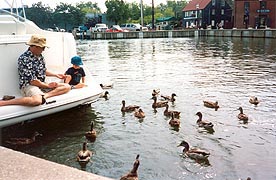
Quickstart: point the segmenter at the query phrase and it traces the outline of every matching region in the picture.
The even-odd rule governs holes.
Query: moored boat
[[[4,10],[0,10],[0,52],[1,56],[0,61],[1,64],[0,69],[0,100],[4,95],[14,96],[17,98],[22,97],[19,88],[17,68],[17,63],[18,57],[29,47],[26,44],[33,34],[39,34],[46,37],[49,48],[46,48],[43,54],[45,58],[47,68],[53,72],[60,73],[64,73],[67,68],[71,66],[70,61],[71,57],[77,55],[75,39],[71,33],[61,32],[53,32],[44,30],[40,28],[31,21],[25,18],[23,4],[22,7],[14,11],[17,13],[11,13]],[[0,128],[24,121],[55,113],[81,105],[91,103],[97,100],[103,91],[99,84],[89,72],[89,71],[85,65],[82,65],[86,73],[86,87],[79,89],[74,89],[67,93],[62,95],[52,97],[47,99],[48,103],[34,107],[30,107],[17,105],[1,106],[0,109]],[[60,79],[47,76],[46,81],[52,82],[53,81],[60,82]],[[9,7],[11,10],[15,7]],[[23,17],[22,17],[18,14],[23,14]],[[13,5],[17,3],[9,3]]]

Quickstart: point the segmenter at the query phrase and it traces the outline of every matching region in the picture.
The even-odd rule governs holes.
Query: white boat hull
[[[33,34],[40,34],[44,35],[50,48],[46,48],[43,54],[45,58],[47,67],[50,71],[58,73],[64,73],[67,68],[71,66],[70,61],[71,57],[77,55],[75,39],[71,33],[45,31],[39,28],[33,23],[27,20],[22,22],[12,16],[0,15],[0,52],[1,56],[0,61],[1,64],[0,69],[0,99],[5,95],[12,95],[18,98],[22,96],[18,87],[18,82],[17,59],[28,47],[26,44]],[[47,99],[48,102],[54,101],[54,103],[46,104],[34,107],[29,107],[17,105],[3,106],[0,107],[0,128],[24,121],[66,110],[83,104],[90,103],[97,100],[103,91],[99,84],[92,76],[86,66],[84,64],[84,68],[86,73],[86,81],[87,87],[79,89],[74,89],[65,94]],[[60,81],[56,78],[50,78],[46,81]]]

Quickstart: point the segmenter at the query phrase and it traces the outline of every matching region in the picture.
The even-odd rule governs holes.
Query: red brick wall
[[[270,20],[269,22],[270,24],[269,28],[276,28],[276,0],[261,0],[266,2],[266,8],[264,9],[268,9],[271,12],[265,13],[259,13],[256,11],[260,9],[260,1],[258,0],[235,0],[234,5],[234,28],[245,28],[246,26],[244,23],[244,17],[245,13],[244,10],[244,4],[245,2],[249,2],[250,6],[249,11],[249,22],[248,27],[255,28],[256,24],[255,23],[257,18],[261,15],[267,16]]]

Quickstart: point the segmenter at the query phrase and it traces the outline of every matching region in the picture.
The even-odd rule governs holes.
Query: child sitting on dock
[[[82,88],[85,86],[85,72],[83,68],[79,66],[83,65],[81,57],[77,56],[75,56],[71,58],[71,61],[72,67],[68,68],[66,72],[65,73],[66,77],[65,79],[65,83],[69,83],[67,84],[71,85],[71,89],[75,89]]]

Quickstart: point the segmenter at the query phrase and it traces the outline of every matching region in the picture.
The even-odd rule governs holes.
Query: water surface
[[[11,147],[18,150],[52,161],[81,169],[75,158],[82,145],[84,133],[88,130],[91,121],[95,122],[95,128],[98,134],[95,144],[89,144],[88,148],[94,152],[91,163],[83,170],[116,179],[131,169],[136,155],[140,153],[139,179],[150,180],[211,179],[246,179],[246,178],[271,180],[276,179],[276,132],[275,128],[276,120],[276,54],[276,40],[270,39],[210,38],[177,38],[173,39],[144,39],[122,40],[77,41],[78,52],[99,83],[113,82],[113,89],[108,90],[111,95],[110,99],[106,101],[102,99],[89,106],[76,108],[35,120],[3,129],[3,135],[5,139],[15,136],[27,136],[34,131],[40,131],[43,135],[34,144],[24,147]],[[152,89],[160,89],[162,94],[169,95],[177,93],[176,102],[169,109],[181,111],[181,126],[179,130],[172,129],[168,123],[170,118],[163,116],[164,107],[153,111],[151,97]],[[186,140],[192,146],[199,147],[210,151],[209,164],[201,164],[182,156],[182,148],[177,146],[182,140]],[[146,114],[145,118],[141,120],[134,117],[132,113],[122,114],[120,110],[123,98],[127,105],[133,104],[140,105]],[[195,113],[199,111],[203,112],[203,118],[214,123],[214,132],[210,133],[198,128],[196,124],[197,117]],[[220,108],[216,111],[203,106],[203,100],[219,101]],[[248,123],[240,122],[237,117],[241,105],[249,118]],[[248,102],[250,96],[257,96],[261,102],[256,107]]]

